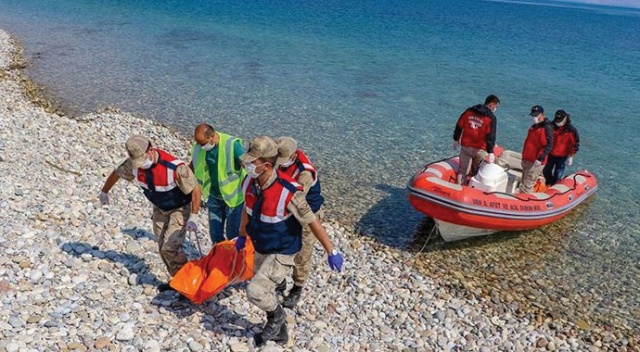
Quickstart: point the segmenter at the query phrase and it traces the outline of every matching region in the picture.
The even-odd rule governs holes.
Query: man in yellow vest
[[[193,145],[191,166],[202,189],[202,197],[207,200],[210,236],[213,244],[238,236],[241,216],[244,203],[244,197],[241,187],[241,183],[246,173],[242,166],[240,157],[244,152],[241,139],[215,130],[212,126],[203,123],[196,127],[194,133],[195,144]]]

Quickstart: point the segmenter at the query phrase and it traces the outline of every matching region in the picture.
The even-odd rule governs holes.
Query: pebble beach
[[[233,285],[200,306],[183,301],[173,292],[158,293],[155,285],[168,280],[151,228],[151,206],[135,185],[120,181],[110,192],[111,205],[100,207],[97,196],[107,175],[126,155],[123,142],[132,134],[146,134],[156,145],[188,161],[189,137],[166,125],[111,107],[89,114],[70,117],[50,105],[24,73],[26,66],[19,41],[0,29],[0,169],[4,176],[0,181],[0,351],[254,351],[253,337],[265,320],[265,314],[247,302],[243,284]],[[462,245],[444,250],[435,247],[421,248],[429,233],[419,234],[407,248],[392,247],[363,235],[351,223],[332,216],[324,224],[335,245],[345,254],[343,273],[330,272],[319,244],[314,254],[315,267],[297,308],[287,311],[290,340],[286,347],[269,343],[263,351],[640,351],[638,283],[629,281],[628,297],[598,297],[598,291],[567,297],[561,282],[534,280],[535,290],[501,286],[502,274],[486,264],[485,254],[516,263],[504,247],[482,255],[471,246]],[[577,318],[575,313],[588,297],[614,305],[629,305],[608,325]],[[206,213],[201,211],[199,222],[202,233],[185,243],[192,258],[198,256],[198,244],[206,251],[211,247],[206,230]],[[464,258],[476,264],[472,272],[450,271],[438,266],[439,256]],[[629,271],[639,272],[638,263],[629,263]],[[566,309],[549,309],[550,301]],[[543,243],[534,248],[545,250]]]

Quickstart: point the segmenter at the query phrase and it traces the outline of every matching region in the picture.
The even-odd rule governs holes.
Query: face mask
[[[538,122],[538,118],[539,117],[536,116],[532,117],[532,122],[533,124],[537,124]]]
[[[294,162],[290,160],[286,161],[285,163],[281,164],[282,169],[283,168],[287,168],[292,165],[293,165]]]
[[[561,127],[565,125],[566,121],[566,119],[564,119],[560,122],[555,123],[556,126]]]
[[[208,151],[212,150],[215,146],[215,144],[207,143],[209,144],[207,144],[203,146],[202,147],[203,150]]]
[[[260,176],[264,171],[264,169],[262,172],[258,173],[255,171],[257,167],[263,165],[264,163],[259,165],[255,165],[251,163],[247,163],[246,165],[245,163],[245,168],[249,177],[254,178],[254,179]]]
[[[149,169],[153,164],[153,160],[147,158],[143,164],[138,167],[144,169]]]
[[[492,109],[491,110],[494,114],[497,110],[497,106]]]

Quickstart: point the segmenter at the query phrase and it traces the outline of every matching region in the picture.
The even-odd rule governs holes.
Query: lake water
[[[114,106],[164,122],[189,135],[196,124],[205,120],[221,130],[248,139],[259,134],[294,136],[320,168],[332,218],[355,225],[366,235],[401,249],[417,241],[414,235],[423,216],[411,209],[406,199],[406,182],[424,163],[452,155],[451,144],[455,120],[466,107],[482,102],[488,94],[497,94],[502,100],[498,116],[498,143],[509,149],[520,150],[530,122],[528,114],[531,105],[542,104],[550,115],[557,109],[568,110],[581,135],[581,148],[571,169],[585,168],[597,174],[600,190],[595,199],[565,220],[539,230],[471,242],[426,254],[466,272],[464,261],[447,259],[462,254],[465,248],[503,254],[527,246],[526,258],[534,258],[543,247],[555,254],[532,275],[570,281],[578,274],[585,278],[580,290],[600,290],[603,296],[622,296],[631,306],[608,308],[607,299],[593,299],[602,315],[614,314],[637,330],[639,324],[627,314],[639,311],[640,243],[640,180],[635,108],[640,96],[640,9],[544,2],[470,1],[334,1],[253,0],[238,2],[220,0],[156,1],[0,0],[0,26],[18,37],[25,46],[30,75],[73,114]],[[613,279],[620,285],[605,285]]]

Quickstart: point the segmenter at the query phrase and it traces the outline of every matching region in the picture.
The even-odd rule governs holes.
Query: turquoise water
[[[408,241],[422,216],[409,207],[404,186],[410,177],[424,163],[449,156],[454,122],[465,107],[481,102],[488,94],[495,93],[503,100],[498,112],[498,144],[520,151],[530,120],[527,113],[533,104],[542,104],[549,113],[561,108],[569,111],[582,136],[581,150],[572,169],[586,168],[598,175],[600,190],[596,198],[561,226],[574,247],[588,248],[594,258],[607,258],[606,275],[637,275],[640,243],[640,187],[636,108],[640,94],[640,9],[552,3],[426,0],[422,1],[322,1],[308,2],[280,0],[226,1],[142,1],[0,0],[0,26],[22,39],[30,64],[29,75],[44,85],[73,112],[93,111],[103,106],[116,106],[172,125],[189,136],[196,123],[205,120],[227,132],[249,138],[258,134],[289,135],[297,138],[321,168],[332,218],[353,223],[385,244],[400,245]],[[541,235],[557,236],[557,226],[545,229]]]

